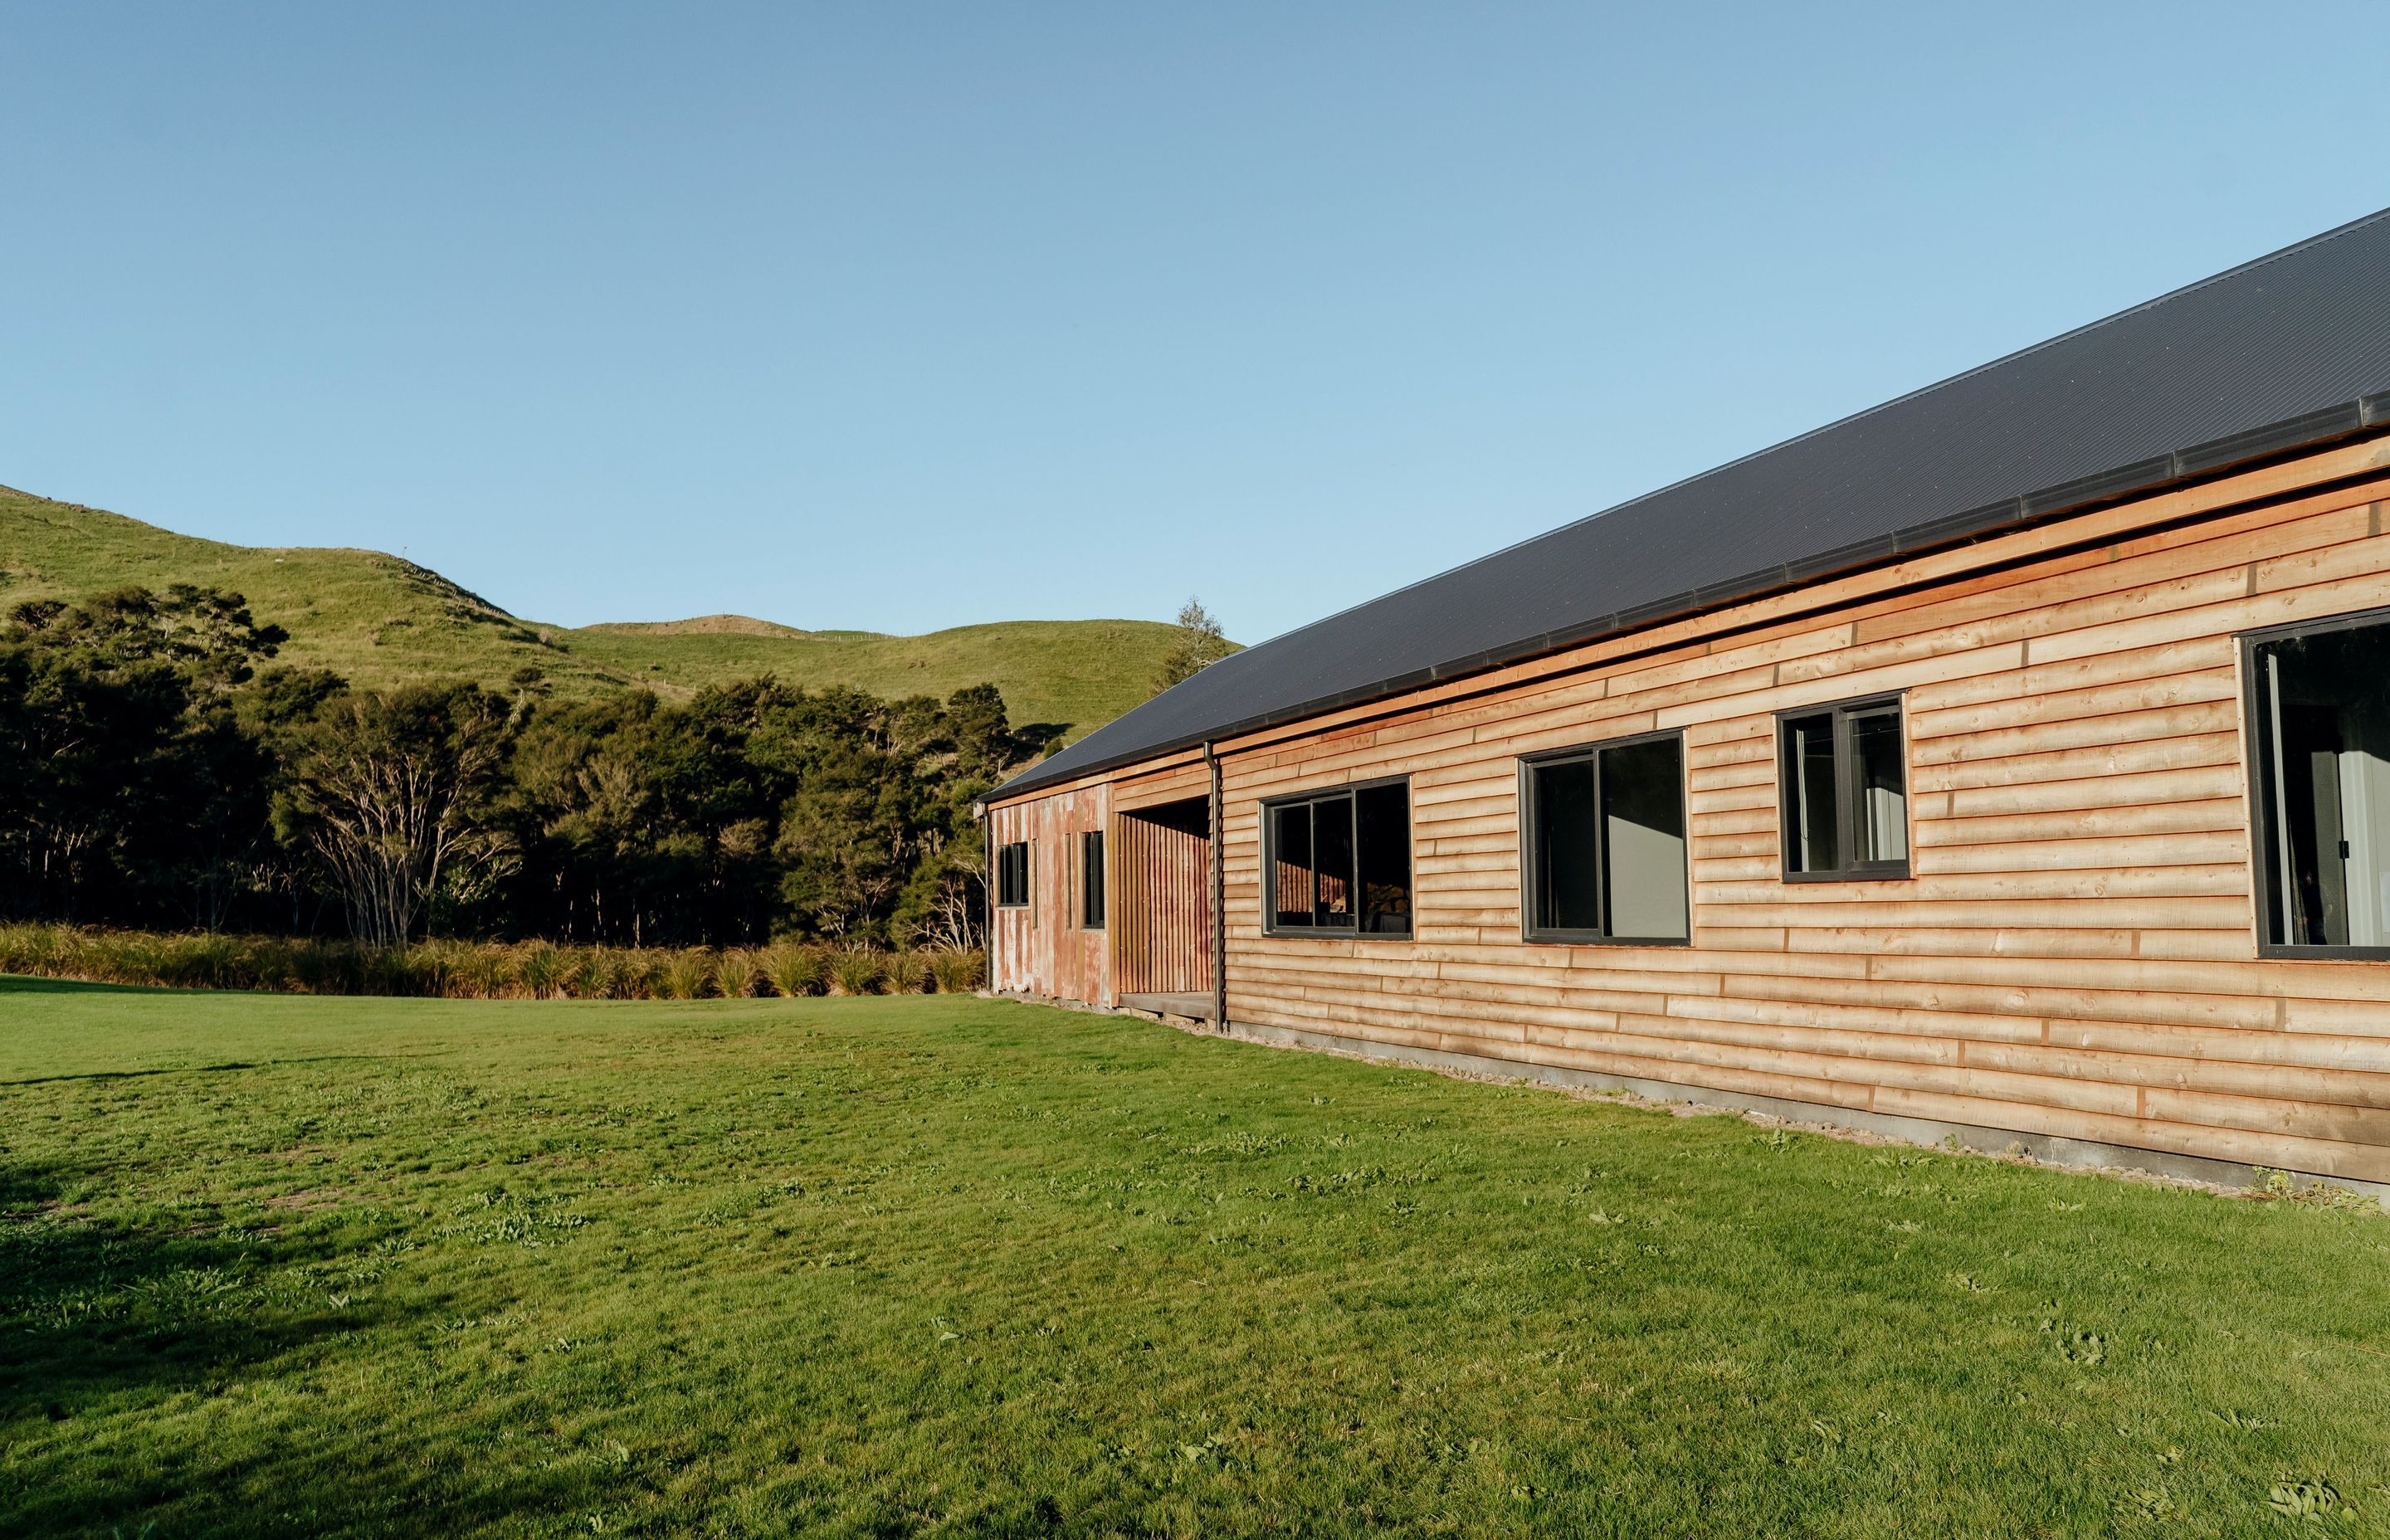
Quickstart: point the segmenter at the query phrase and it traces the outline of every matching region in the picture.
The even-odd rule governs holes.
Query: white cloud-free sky
[[[799,625],[904,631],[1018,617],[1167,616],[1191,592],[1253,641],[2390,204],[2390,177],[2374,148],[2390,35],[2360,14],[2197,6],[1626,6],[1351,5],[19,6],[0,35],[10,101],[0,130],[0,481],[228,541],[397,548],[525,615],[562,623],[740,610]]]

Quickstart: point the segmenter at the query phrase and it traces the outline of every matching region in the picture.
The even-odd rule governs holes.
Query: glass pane
[[[1345,929],[1355,925],[1353,799],[1348,795],[1313,802],[1313,847],[1317,883],[1314,922],[1320,926]]]
[[[1685,939],[1689,934],[1685,828],[1680,747],[1676,739],[1660,739],[1606,750],[1601,754],[1601,793],[1610,936],[1624,939]]]
[[[1360,929],[1368,933],[1408,934],[1411,930],[1410,837],[1407,785],[1396,784],[1362,789],[1356,796],[1359,842],[1358,862],[1361,895]]]
[[[1831,713],[1786,720],[1783,725],[1783,779],[1787,824],[1787,857],[1790,872],[1801,873],[1831,871],[1838,865],[1836,811]]]
[[[1856,717],[1848,723],[1857,778],[1855,804],[1858,833],[1857,857],[1860,862],[1899,862],[1907,860],[1905,776],[1900,719],[1896,710]]]
[[[2258,648],[2261,692],[2259,780],[2270,828],[2262,864],[2271,898],[2273,941],[2293,944],[2390,946],[2390,622],[2323,632]]]
[[[1312,806],[1306,802],[1272,808],[1273,902],[1275,924],[1283,927],[1308,927],[1314,923],[1314,893],[1312,847]]]
[[[1599,822],[1594,763],[1587,759],[1538,765],[1532,770],[1538,878],[1533,925],[1537,930],[1599,931],[1600,926]]]
[[[1086,929],[1101,929],[1105,923],[1105,903],[1104,835],[1099,831],[1090,831],[1083,837],[1083,874],[1082,884],[1083,903],[1082,924]]]

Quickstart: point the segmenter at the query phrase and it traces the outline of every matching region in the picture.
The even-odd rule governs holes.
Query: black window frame
[[[1318,788],[1262,800],[1259,804],[1261,845],[1260,916],[1265,934],[1275,938],[1370,941],[1406,943],[1415,941],[1420,924],[1416,829],[1417,813],[1408,776],[1390,776]],[[1290,806],[1322,802],[1342,798],[1349,801],[1354,810],[1353,846],[1355,865],[1353,926],[1280,925],[1275,890],[1277,853],[1277,811]],[[1361,845],[1358,824],[1359,793],[1394,785],[1403,788],[1408,925],[1402,931],[1364,930],[1360,926],[1363,892],[1359,867]]]
[[[1657,730],[1519,756],[1517,761],[1520,855],[1522,940],[1539,944],[1691,947],[1693,922],[1690,773],[1683,729]],[[1544,880],[1539,801],[1536,787],[1536,769],[1582,761],[1593,764],[1598,807],[1603,751],[1659,741],[1674,742],[1678,751],[1678,789],[1685,853],[1686,936],[1644,938],[1616,936],[1604,930],[1537,926],[1536,919]],[[1599,905],[1605,928],[1612,913],[1607,878],[1607,832],[1598,835]]]
[[[1101,829],[1081,830],[1078,854],[1079,890],[1074,911],[1077,929],[1098,932],[1106,929],[1108,909],[1105,832]]]
[[[2236,635],[2242,686],[2244,755],[2243,780],[2250,817],[2250,871],[2258,956],[2264,959],[2321,961],[2390,961],[2390,945],[2375,946],[2317,944],[2273,942],[2276,896],[2267,854],[2280,838],[2263,780],[2266,749],[2263,716],[2269,716],[2262,691],[2257,649],[2268,643],[2390,623],[2390,608],[2376,609],[2252,630]]]
[[[1906,719],[1905,690],[1789,708],[1775,712],[1772,751],[1778,791],[1780,835],[1780,879],[1788,883],[1913,880],[1915,802]],[[1901,751],[1904,855],[1899,861],[1861,862],[1855,859],[1859,823],[1857,814],[1858,760],[1850,744],[1852,720],[1890,713],[1898,725]],[[1787,774],[1788,728],[1791,722],[1828,714],[1832,718],[1837,865],[1819,871],[1794,871],[1796,810],[1792,779]]]
[[[1029,840],[1005,841],[996,846],[995,853],[995,907],[1001,909],[1024,909],[1031,906],[1034,895]],[[1019,851],[1019,897],[1008,899],[1005,894],[1010,883],[1009,863],[1015,851]]]

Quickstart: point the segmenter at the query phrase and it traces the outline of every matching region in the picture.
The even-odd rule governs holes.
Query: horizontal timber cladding
[[[1039,800],[998,806],[988,811],[987,841],[991,850],[1019,840],[1030,842],[1030,905],[993,909],[989,951],[990,986],[1103,1005],[1112,1003],[1109,930],[1082,928],[1078,905],[1081,834],[1106,829],[1112,799],[1111,786],[1099,782]]]
[[[1899,581],[1864,573],[1719,613],[1222,745],[1228,1016],[1242,1024],[2376,1181],[2390,1181],[2390,962],[2260,958],[2257,948],[2238,633],[2390,606],[2389,457],[2378,443],[1901,564]],[[1683,733],[1693,945],[1545,945],[1522,940],[1518,756],[1662,730]],[[1259,807],[1265,798],[1396,775],[1409,778],[1414,831],[1416,934],[1407,940],[1266,935],[1260,921]],[[1903,699],[1910,878],[1794,883],[1783,881],[1775,713],[1891,694]],[[1174,785],[1201,775],[1180,757],[1143,778]],[[1085,789],[997,809],[1014,818]],[[1042,994],[1071,995],[1062,976],[1040,974]]]

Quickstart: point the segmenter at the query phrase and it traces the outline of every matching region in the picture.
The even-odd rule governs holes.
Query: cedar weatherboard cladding
[[[1286,722],[1767,592],[1889,557],[2029,522],[2276,454],[2390,425],[2390,210],[2042,344],[1306,626],[1224,660],[1037,765],[992,794],[999,799],[1240,731]]]

